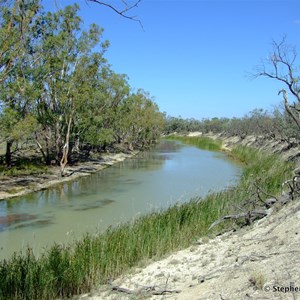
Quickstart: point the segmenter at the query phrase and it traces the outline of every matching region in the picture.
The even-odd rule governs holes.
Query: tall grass
[[[255,150],[243,147],[238,147],[231,153],[235,158],[244,162],[245,168],[240,182],[237,187],[222,192],[211,194],[203,199],[193,199],[188,203],[173,206],[166,210],[152,213],[122,225],[110,228],[105,232],[97,236],[88,235],[71,245],[54,245],[40,257],[36,258],[29,248],[26,254],[15,254],[8,260],[0,261],[0,299],[47,299],[64,298],[76,294],[87,292],[96,284],[106,283],[140,263],[152,259],[157,259],[170,252],[187,246],[201,237],[210,234],[209,227],[215,220],[230,212],[233,206],[243,201],[249,194],[249,188],[254,178],[260,177],[262,187],[270,193],[277,193],[280,189],[280,183],[290,175],[291,166],[283,161],[277,156],[268,154]],[[214,231],[223,230],[228,225],[224,223]]]
[[[180,141],[186,144],[193,145],[199,148],[206,150],[215,151],[219,151],[221,150],[222,142],[218,140],[216,140],[206,137],[197,137],[179,136],[175,136],[171,135],[171,136],[166,137],[166,139]]]

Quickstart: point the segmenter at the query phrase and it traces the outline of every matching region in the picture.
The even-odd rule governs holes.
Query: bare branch
[[[125,7],[124,9],[118,9],[114,6],[106,2],[97,0],[87,0],[87,1],[99,4],[100,5],[105,6],[109,8],[114,11],[114,12],[127,19],[138,22],[143,29],[143,27],[141,22],[138,18],[137,20],[137,16],[128,15],[127,12],[137,7],[139,7],[138,6],[142,0],[138,0],[132,4],[131,5],[126,2],[128,1],[122,0],[121,1]]]
[[[142,290],[145,292],[150,294],[151,295],[162,295],[175,293],[179,293],[182,291],[180,290],[176,290],[162,289],[158,289],[156,288],[158,287],[154,286],[145,287],[140,290],[133,290],[117,286],[113,286],[111,290],[127,294],[132,295],[138,294]]]
[[[263,202],[265,205],[265,201],[262,200],[259,194],[260,192],[269,197],[276,199],[277,202],[278,200],[279,199],[275,196],[271,194],[270,194],[262,189],[256,182],[253,183],[254,185],[257,189],[257,193],[261,202]]]
[[[255,218],[262,218],[268,215],[267,211],[261,210],[252,210],[254,211],[250,211],[234,215],[230,215],[224,216],[216,221],[210,225],[209,230],[218,225],[226,220],[230,219],[232,220],[245,219],[246,223],[249,224],[247,223],[251,224]]]
[[[300,129],[300,118],[299,113],[298,106],[300,102],[300,88],[299,83],[300,81],[299,68],[296,64],[297,56],[297,52],[295,46],[288,45],[286,41],[286,37],[283,37],[280,42],[273,41],[272,44],[273,49],[269,56],[269,58],[262,61],[262,63],[256,68],[256,72],[251,76],[254,78],[261,77],[265,77],[276,80],[283,83],[287,89],[282,88],[278,94],[283,94],[285,110]],[[288,93],[294,97],[294,100],[289,103],[288,98]]]
[[[297,125],[300,130],[300,120],[298,116],[296,115],[292,109],[292,108],[288,103],[288,97],[287,93],[283,88],[280,92],[279,90],[279,94],[282,93],[283,93],[284,101],[284,105],[287,112],[291,117]]]

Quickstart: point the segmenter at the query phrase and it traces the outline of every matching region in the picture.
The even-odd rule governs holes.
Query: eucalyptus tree
[[[280,139],[285,141],[290,144],[295,140],[295,139],[299,141],[300,139],[300,133],[299,129],[297,125],[290,116],[285,109],[283,104],[279,104],[281,105],[275,107],[273,112],[272,113],[272,131],[274,135],[277,139]]]
[[[107,78],[108,66],[100,53],[93,53],[92,55],[85,57],[85,62],[81,64],[80,68],[77,69],[76,76],[77,86],[79,93],[78,98],[79,102],[77,108],[77,112],[78,114],[74,121],[75,122],[74,127],[75,148],[77,152],[83,147],[90,150],[91,147],[97,147],[103,145],[109,144],[114,141],[113,137],[112,130],[105,127],[110,114],[109,110],[110,108],[110,103],[105,88]]]
[[[120,110],[119,127],[118,133],[124,143],[127,144],[129,149],[140,148],[146,147],[154,143],[159,138],[164,125],[164,115],[159,110],[157,104],[155,104],[153,100],[149,98],[149,94],[140,89],[136,93],[132,93],[124,102]]]
[[[0,84],[4,81],[19,63],[27,52],[30,39],[34,25],[34,20],[38,14],[41,8],[40,1],[38,0],[22,0],[10,1],[0,0]]]
[[[31,112],[33,98],[36,92],[31,70],[33,62],[31,53],[32,49],[32,37],[35,30],[35,26],[40,8],[40,3],[36,0],[32,1],[22,0],[18,0],[1,6],[0,11],[0,20],[1,24],[0,35],[0,91],[1,115],[0,138],[6,142],[6,162],[7,166],[11,166],[11,148],[14,142],[26,137],[32,133],[34,129],[33,124],[37,124]]]
[[[35,139],[46,164],[50,164],[54,159],[61,168],[61,175],[64,176],[64,169],[74,150],[78,151],[87,144],[103,148],[108,145],[128,143],[130,148],[147,146],[155,141],[159,136],[163,121],[163,117],[157,106],[147,93],[141,90],[132,94],[126,75],[113,72],[104,57],[109,42],[102,40],[102,29],[93,23],[86,32],[82,30],[82,21],[78,15],[79,8],[76,4],[54,12],[44,12],[38,0],[16,0],[10,2],[6,1],[1,10],[0,51],[0,122],[0,138],[7,143],[6,164],[10,165],[11,157],[10,153],[13,142],[34,134]],[[133,5],[118,13],[124,16]],[[105,2],[96,1],[103,6]]]
[[[74,126],[75,126],[85,102],[89,100],[88,96],[92,87],[88,80],[96,73],[101,63],[104,63],[103,54],[108,45],[107,42],[100,43],[102,31],[97,25],[92,24],[88,32],[81,31],[81,20],[77,14],[79,8],[76,4],[53,13],[48,12],[41,17],[39,32],[39,41],[37,48],[41,55],[37,61],[36,66],[40,71],[38,77],[40,88],[40,96],[37,100],[36,112],[44,133],[44,139],[49,141],[44,144],[54,148],[46,153],[50,153],[54,150],[56,161],[60,163],[62,177],[64,174],[64,169],[68,161],[68,157],[70,153],[70,140]],[[97,45],[101,48],[93,54],[92,52]]]
[[[108,68],[103,76],[102,86],[103,96],[104,96],[101,109],[102,113],[102,124],[100,128],[100,133],[103,139],[105,138],[107,141],[103,140],[102,144],[116,143],[120,143],[121,140],[117,132],[121,125],[119,121],[122,116],[120,116],[120,109],[130,94],[130,87],[128,81],[128,77],[124,74],[118,74],[109,69]]]
[[[16,110],[11,109],[10,107],[5,107],[0,114],[0,140],[5,141],[6,143],[6,148],[5,159],[7,167],[11,167],[12,160],[11,155],[11,149],[13,142],[16,142],[20,140],[23,140],[33,134],[37,124],[35,118],[31,115],[27,115],[23,118],[20,117]]]

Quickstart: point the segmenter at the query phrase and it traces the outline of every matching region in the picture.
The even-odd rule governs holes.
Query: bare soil
[[[81,163],[77,163],[72,166],[68,165],[65,170],[66,175],[63,177],[60,176],[60,167],[52,167],[44,174],[24,176],[2,176],[0,182],[0,200],[3,200],[25,195],[37,191],[49,188],[55,185],[61,184],[65,182],[70,181],[83,176],[87,176],[114,164],[122,161],[137,154],[137,151],[129,154],[121,153],[114,154],[112,153],[102,154],[100,159],[91,159],[88,161]]]
[[[153,262],[143,269],[136,269],[130,274],[121,277],[111,283],[111,285],[103,286],[89,294],[83,295],[78,299],[85,300],[92,300],[109,299],[113,300],[128,299],[167,299],[188,300],[193,299],[202,300],[231,299],[235,300],[242,299],[300,299],[300,200],[294,200],[279,210],[275,207],[270,211],[270,215],[248,227],[235,231],[228,232],[211,240],[204,239],[184,250],[174,253],[159,261]],[[114,292],[113,287],[118,287]]]

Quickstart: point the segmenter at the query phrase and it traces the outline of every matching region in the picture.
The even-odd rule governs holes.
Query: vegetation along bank
[[[10,259],[1,261],[0,270],[0,275],[2,279],[0,283],[0,299],[53,299],[87,292],[96,285],[105,284],[134,267],[144,265],[151,260],[157,259],[170,252],[187,247],[201,237],[210,236],[249,221],[243,218],[236,220],[228,220],[219,223],[210,229],[211,225],[223,216],[235,213],[235,207],[243,205],[245,209],[250,209],[254,201],[260,203],[270,195],[276,195],[281,192],[282,183],[292,176],[292,164],[285,161],[277,155],[268,153],[242,146],[237,146],[232,149],[231,154],[234,159],[241,161],[244,165],[244,170],[238,186],[218,193],[212,193],[203,199],[198,198],[193,199],[188,203],[173,206],[165,211],[154,212],[128,223],[109,229],[104,233],[98,236],[91,236],[87,234],[84,238],[71,245],[54,245],[37,258],[32,253],[30,249],[23,255],[16,253]],[[183,138],[195,145],[203,144],[203,139],[197,138]],[[205,148],[211,140],[205,139]],[[258,185],[263,193],[257,190]],[[211,141],[215,148],[216,142]],[[219,143],[219,150],[223,144]]]
[[[105,56],[109,48],[109,42],[103,39],[103,29],[92,23],[85,31],[83,21],[79,15],[79,6],[76,4],[51,12],[44,9],[40,0],[32,1],[5,1],[0,9],[0,87],[0,199],[6,199],[44,188],[91,173],[149,147],[157,142],[164,124],[164,117],[151,95],[142,89],[129,86],[129,80],[127,74],[119,74],[113,71]]]
[[[102,38],[103,29],[93,23],[84,31],[83,21],[79,15],[79,6],[75,4],[53,12],[45,11],[40,0],[34,0],[25,4],[21,1],[7,1],[0,8],[0,42],[2,46],[0,53],[0,176],[19,175],[23,173],[44,174],[52,164],[60,167],[59,174],[62,178],[67,175],[65,171],[66,166],[91,157],[96,153],[107,152],[125,152],[147,148],[155,143],[160,136],[164,118],[150,94],[142,89],[133,89],[129,84],[127,75],[114,72],[105,56],[110,43]]]
[[[288,94],[283,89],[284,109],[277,108],[271,113],[256,109],[241,119],[216,118],[199,121],[164,116],[150,95],[142,89],[133,90],[129,85],[127,76],[113,71],[105,56],[109,43],[102,38],[103,29],[93,24],[84,32],[78,12],[79,8],[76,4],[54,12],[44,12],[40,0],[35,0],[22,6],[22,1],[9,1],[0,8],[0,40],[2,46],[0,52],[0,173],[2,185],[7,187],[2,198],[18,195],[23,187],[34,189],[33,182],[40,184],[51,177],[55,181],[58,177],[72,178],[73,174],[86,173],[72,167],[81,162],[93,171],[92,165],[97,158],[100,166],[104,160],[108,164],[121,158],[117,153],[144,149],[154,144],[162,133],[199,131],[212,137],[229,138],[225,146],[231,149],[230,156],[245,166],[239,185],[219,193],[213,193],[206,197],[193,199],[188,203],[173,206],[164,211],[159,211],[113,228],[98,236],[87,235],[82,239],[69,245],[54,244],[39,257],[35,257],[30,249],[24,254],[15,253],[11,258],[0,262],[0,299],[50,299],[63,298],[90,291],[95,285],[107,283],[136,266],[145,264],[175,250],[187,247],[201,237],[212,236],[234,226],[245,225],[266,214],[266,208],[273,202],[289,201],[282,197],[283,182],[287,182],[286,197],[294,196],[293,164],[284,160],[281,154],[299,145],[299,86],[294,65],[295,59],[288,59],[295,52],[283,43],[275,43],[271,70],[260,74],[283,82],[296,100],[289,104]],[[258,141],[263,147],[265,139],[270,138],[270,149],[278,138],[283,148],[277,155],[238,145],[239,141],[251,146],[249,135],[262,136]],[[209,139],[180,137],[181,141],[218,152],[224,144]],[[288,67],[288,76],[275,74],[282,67]],[[287,157],[295,161],[300,153],[296,151]],[[103,154],[108,152],[114,154],[109,158]],[[236,213],[236,207],[242,207],[242,212]],[[52,174],[53,164],[59,168]]]

